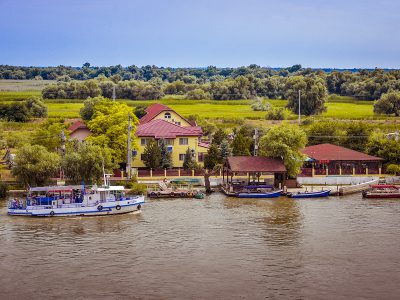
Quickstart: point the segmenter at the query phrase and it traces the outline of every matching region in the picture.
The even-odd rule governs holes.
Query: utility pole
[[[258,130],[256,127],[253,138],[254,140],[254,151],[253,155],[256,156],[258,155]]]
[[[116,92],[115,85],[113,85],[113,89],[112,96],[113,101],[117,100],[116,99]]]
[[[132,131],[131,122],[131,116],[129,112],[128,117],[128,126],[127,145],[127,160],[126,167],[127,179],[130,180],[131,178],[131,161],[132,157],[131,142],[131,129]]]
[[[61,155],[64,156],[65,156],[66,152],[66,138],[65,134],[64,129],[62,129],[61,134]]]
[[[301,90],[298,90],[298,122],[300,126],[301,123]]]
[[[61,134],[61,156],[64,157],[66,153],[66,138],[65,134],[64,129],[62,129]],[[60,165],[60,179],[63,179],[64,177],[64,173],[62,168]]]

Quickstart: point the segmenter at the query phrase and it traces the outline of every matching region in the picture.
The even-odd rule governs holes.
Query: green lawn
[[[252,100],[226,100],[222,101],[210,100],[192,100],[176,99],[176,97],[166,97],[161,100],[138,101],[123,99],[118,99],[118,101],[122,101],[131,106],[145,105],[147,106],[153,103],[159,102],[169,106],[184,116],[187,116],[196,114],[202,117],[206,118],[219,120],[224,119],[254,119],[263,120],[266,113],[258,111],[252,111],[250,105]],[[318,119],[324,118],[341,119],[357,119],[396,120],[396,118],[383,115],[375,115],[373,112],[373,101],[362,101],[347,97],[334,95],[330,95],[326,104],[328,110],[322,114],[314,117]],[[24,81],[21,83],[18,81],[0,80],[0,98],[0,102],[17,101],[23,100],[31,96],[40,96],[41,92],[37,88],[51,82],[45,81]],[[45,101],[48,106],[50,117],[79,118],[79,111],[82,106],[83,100],[75,99],[46,99]],[[287,101],[285,100],[268,100],[274,107],[286,107]],[[24,87],[37,86],[36,90],[28,90],[16,91],[19,85]],[[7,87],[12,90],[2,91],[1,87]],[[13,89],[9,87],[15,85]]]

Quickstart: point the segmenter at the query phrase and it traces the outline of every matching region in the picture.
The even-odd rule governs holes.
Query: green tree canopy
[[[235,137],[232,142],[232,154],[235,156],[251,156],[250,149],[252,142],[252,138],[248,136],[246,136],[239,132]]]
[[[103,164],[106,173],[111,173],[116,166],[112,161],[111,153],[110,149],[102,147],[85,142],[86,143],[77,143],[74,145],[69,145],[66,154],[62,160],[62,166],[65,176],[74,184],[79,184],[83,182],[89,184],[99,183],[103,177]]]
[[[307,130],[308,140],[309,145],[314,145],[318,144],[329,143],[337,145],[341,145],[345,140],[346,135],[346,131],[342,127],[337,121],[318,121],[310,125]]]
[[[87,122],[87,126],[92,133],[93,134],[86,139],[94,144],[102,146],[111,149],[114,162],[121,163],[126,161],[127,149],[128,114],[132,115],[131,123],[132,129],[131,136],[134,136],[138,122],[138,118],[134,115],[131,107],[124,103],[110,101],[106,100],[107,101],[100,101],[94,105],[94,113],[90,121]],[[135,149],[136,145],[132,139],[132,149]]]
[[[29,97],[25,102],[26,105],[31,117],[38,118],[42,118],[47,117],[48,112],[47,107],[44,103],[41,98],[37,97]]]
[[[288,173],[288,176],[293,177],[300,173],[300,169],[304,162],[304,156],[301,151],[307,143],[307,137],[304,131],[297,126],[283,124],[271,128],[260,140],[260,154],[269,157],[282,158]]]
[[[84,105],[80,110],[80,114],[83,120],[87,121],[91,119],[93,116],[95,112],[95,105],[102,101],[105,102],[109,102],[110,100],[100,96],[98,97],[90,98],[90,97],[85,100],[83,104]]]
[[[327,89],[324,80],[321,78],[316,76],[310,77],[298,76],[288,77],[286,84],[285,90],[285,96],[288,101],[288,108],[297,114],[298,112],[298,91],[301,90],[301,114],[306,115],[310,115],[319,114],[326,110],[325,105],[325,101],[327,97]]]
[[[183,168],[186,170],[188,170],[197,168],[197,165],[193,158],[192,152],[188,147],[185,154],[185,158],[183,164]]]
[[[207,169],[211,170],[217,165],[221,163],[222,161],[221,151],[219,149],[216,144],[212,143],[209,148],[204,158],[204,167]]]
[[[66,127],[63,119],[59,118],[57,119],[49,119],[45,122],[39,126],[39,127],[32,135],[32,144],[37,145],[45,146],[47,150],[53,152],[59,150],[61,145],[61,133],[63,129],[66,136],[69,134],[66,130]]]
[[[143,159],[144,163],[148,169],[149,168],[156,169],[161,167],[162,155],[160,148],[155,140],[150,140],[147,144],[144,150],[143,155]]]
[[[374,104],[374,112],[376,113],[383,114],[387,114],[389,115],[394,114],[395,116],[399,116],[400,114],[400,92],[398,91],[394,91],[396,92],[392,92],[385,94],[383,94],[381,98]]]
[[[17,151],[12,172],[13,176],[14,176],[25,185],[34,186],[40,186],[46,184],[52,176],[55,176],[60,166],[60,158],[58,154],[50,152],[43,146],[35,145],[25,145]]]
[[[161,160],[160,164],[163,169],[171,169],[173,166],[173,164],[171,152],[168,151],[165,140],[161,139],[163,140],[160,140],[160,144],[159,145],[161,153]]]
[[[368,141],[367,146],[367,150],[369,154],[383,158],[387,164],[400,164],[400,143],[396,139],[388,138],[384,132],[378,131],[374,131],[371,135]]]

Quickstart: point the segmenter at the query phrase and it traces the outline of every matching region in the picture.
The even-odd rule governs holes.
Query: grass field
[[[227,100],[223,101],[209,100],[186,100],[173,96],[167,96],[160,100],[134,101],[135,100],[118,99],[131,106],[148,105],[159,102],[169,106],[185,116],[197,114],[202,117],[215,120],[228,119],[236,119],[263,120],[266,113],[261,111],[253,111],[250,106],[252,100]],[[373,112],[373,102],[369,101],[362,101],[347,97],[332,95],[328,98],[326,105],[327,111],[320,115],[314,116],[315,119],[321,119],[325,118],[349,120],[395,120],[396,118],[383,115],[375,115]],[[20,101],[32,96],[41,96],[40,90],[47,85],[53,83],[53,81],[34,80],[0,80],[0,102]],[[48,106],[50,117],[79,118],[79,111],[83,104],[83,100],[75,99],[49,99],[45,101]],[[268,100],[274,107],[286,107],[287,101],[285,100]]]
[[[51,80],[0,80],[0,91],[39,91],[39,92],[47,85],[55,83],[57,81]]]

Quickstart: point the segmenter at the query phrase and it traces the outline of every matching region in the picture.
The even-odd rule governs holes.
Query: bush
[[[146,185],[144,184],[139,183],[130,181],[126,184],[126,188],[129,189],[127,192],[128,195],[141,195],[146,193],[147,189]]]
[[[8,190],[8,186],[3,182],[0,179],[0,199],[6,198]]]
[[[400,173],[400,165],[396,164],[391,164],[387,166],[386,171],[388,174],[395,175],[399,175]]]
[[[252,110],[255,111],[267,111],[271,109],[271,104],[267,102],[265,103],[264,103],[260,100],[255,100],[251,105]]]
[[[270,120],[286,120],[289,116],[290,112],[286,109],[284,108],[280,108],[272,107],[269,111],[268,109],[265,119]]]

